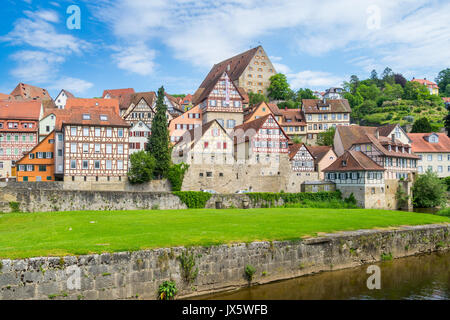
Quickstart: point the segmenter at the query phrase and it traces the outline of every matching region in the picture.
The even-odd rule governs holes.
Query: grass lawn
[[[380,210],[346,209],[274,208],[272,209],[253,209],[245,210],[237,209],[219,210],[211,209],[95,212],[91,211],[73,212],[0,214],[0,258],[21,258],[41,256],[72,255],[107,252],[130,251],[149,248],[197,245],[207,245],[238,242],[250,242],[260,240],[285,240],[317,235],[318,232],[328,232],[409,225],[416,225],[445,222],[450,223],[450,218],[428,214]]]

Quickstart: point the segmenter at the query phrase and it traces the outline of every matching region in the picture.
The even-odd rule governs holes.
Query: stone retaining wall
[[[184,279],[179,257],[186,249],[182,247],[150,250],[134,252],[108,253],[97,255],[37,258],[18,260],[0,260],[0,300],[11,299],[156,299],[159,285],[166,280],[174,280],[179,291],[177,297],[181,298],[232,289],[248,285],[244,272],[246,265],[252,265],[256,270],[252,284],[259,284],[324,271],[336,270],[379,261],[385,256],[402,257],[450,248],[449,224],[405,227],[394,230],[365,230],[335,234],[327,234],[320,237],[295,241],[263,242],[190,248],[188,252],[194,255],[199,272],[194,282],[189,285]],[[78,278],[80,287],[76,288]]]

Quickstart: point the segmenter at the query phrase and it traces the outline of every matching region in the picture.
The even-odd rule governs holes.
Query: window
[[[207,149],[209,144],[208,142],[204,142],[204,149]]]
[[[123,144],[120,144],[116,147],[118,147],[117,151],[118,149],[118,154],[123,154],[123,146],[124,148]]]
[[[100,144],[95,144],[95,148],[94,152],[96,153],[100,153]]]
[[[63,135],[61,134],[56,135],[58,136],[58,141],[61,142],[63,141]]]
[[[123,170],[123,161],[122,160],[118,160],[117,163],[117,169],[119,170]]]
[[[112,137],[112,128],[107,128],[106,131],[106,137]]]
[[[62,149],[58,149],[58,153],[57,153],[59,157],[63,156],[63,150]]]
[[[76,160],[71,160],[70,164],[70,168],[72,169],[76,169]]]
[[[70,149],[71,153],[76,153],[77,151],[77,144],[75,143],[71,143],[71,151]]]
[[[212,177],[212,172],[206,172],[206,176],[208,177]]]
[[[100,160],[95,160],[94,163],[94,169],[100,169]]]
[[[442,161],[443,159],[443,155],[442,154],[438,154],[438,161]]]
[[[107,144],[106,147],[106,153],[108,154],[112,154],[112,144]]]
[[[100,137],[101,135],[101,129],[96,127],[94,131],[95,131],[95,137]]]
[[[89,164],[88,160],[83,160],[82,164],[82,168],[84,169],[88,169],[89,168]]]
[[[124,130],[122,129],[118,129],[118,137],[122,138],[124,135]]]
[[[39,171],[41,172],[45,172],[46,170],[46,165],[39,165]]]
[[[75,127],[71,127],[71,136],[76,136],[77,134],[77,128]]]
[[[91,119],[90,114],[83,114],[82,117],[83,120],[90,120]]]
[[[89,144],[83,144],[83,153],[89,153]]]
[[[112,161],[110,160],[106,160],[106,168],[107,170],[111,170],[112,168]]]
[[[438,166],[438,172],[441,173],[443,172],[443,166]]]
[[[32,165],[27,165],[26,168],[27,170],[25,171],[31,171],[29,172],[34,171],[34,166]]]
[[[107,121],[108,119],[107,115],[100,115],[100,120],[103,121]]]
[[[427,156],[427,160],[430,161],[432,161],[433,156],[431,154]]]

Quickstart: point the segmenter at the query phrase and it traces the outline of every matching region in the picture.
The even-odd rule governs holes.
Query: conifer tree
[[[161,178],[166,176],[171,164],[171,158],[169,144],[169,136],[167,115],[167,107],[164,102],[164,87],[161,87],[158,91],[156,106],[156,114],[152,122],[151,130],[151,134],[148,139],[147,149],[146,151],[151,153],[156,160],[156,164],[154,172],[155,176]]]

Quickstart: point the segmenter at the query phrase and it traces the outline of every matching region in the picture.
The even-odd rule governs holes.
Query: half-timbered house
[[[202,112],[202,117],[203,125],[213,120],[217,120],[229,133],[232,132],[234,127],[243,124],[243,109],[244,97],[241,92],[230,79],[229,75],[226,70],[210,78],[208,81],[205,80],[201,87],[195,92],[193,100],[193,105],[199,105]]]
[[[54,101],[55,104],[58,109],[64,109],[66,105],[67,99],[71,98],[75,98],[75,96],[71,93],[68,91],[63,89],[60,92],[57,96]]]
[[[386,198],[385,193],[386,189],[384,177],[385,169],[361,151],[348,150],[328,167],[324,169],[325,175],[325,180],[330,181],[335,183],[337,188],[341,191],[344,198],[346,198],[353,194],[357,201],[358,206],[365,208],[377,208],[384,209],[386,206],[385,202]]]
[[[118,101],[114,100],[117,105],[112,107],[99,105],[88,106],[84,105],[71,107],[67,115],[57,118],[56,127],[56,141],[63,140],[63,150],[62,154],[58,152],[55,161],[56,166],[55,175],[62,174],[65,180],[72,181],[122,181],[127,177],[129,150],[129,124],[119,116]],[[55,148],[60,148],[61,144],[56,142]],[[61,157],[63,165],[60,167]]]
[[[16,175],[16,161],[22,158],[23,154],[31,150],[38,142],[38,130],[39,118],[42,111],[42,105],[41,101],[0,101],[0,180],[15,179]]]
[[[150,136],[151,132],[151,128],[143,121],[138,121],[137,123],[130,128],[129,147],[129,151],[130,155],[135,152],[142,150],[145,150],[148,142],[148,137]]]
[[[200,107],[197,105],[176,118],[172,119],[169,124],[169,128],[170,140],[173,144],[179,141],[183,135],[187,131],[198,127],[202,125],[202,113]]]

